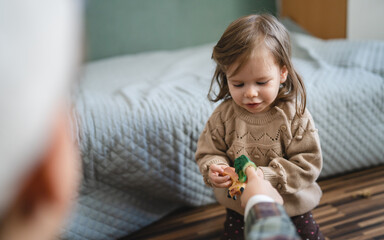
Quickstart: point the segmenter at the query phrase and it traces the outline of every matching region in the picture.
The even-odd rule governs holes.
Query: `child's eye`
[[[263,85],[269,82],[267,81],[263,81],[265,82],[257,82],[258,85]]]
[[[242,83],[240,84],[233,84],[234,87],[239,87],[237,88],[244,86],[244,84]]]

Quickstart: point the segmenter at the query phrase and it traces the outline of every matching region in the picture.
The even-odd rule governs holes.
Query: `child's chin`
[[[246,107],[248,106],[243,107],[244,109],[253,114],[256,114],[263,113],[267,112],[270,108],[268,105],[268,107],[260,106],[260,105],[256,107]]]
[[[246,110],[250,113],[255,114],[263,112],[262,111],[262,110],[250,108],[243,108]]]

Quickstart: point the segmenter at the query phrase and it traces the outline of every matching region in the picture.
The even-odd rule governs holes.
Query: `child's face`
[[[260,113],[268,111],[276,98],[279,90],[280,84],[285,82],[287,75],[287,69],[285,66],[281,68],[275,61],[271,52],[265,46],[259,46],[254,52],[254,53],[245,65],[233,76],[234,69],[238,66],[238,62],[229,67],[227,72],[227,76],[229,91],[235,103],[246,110],[251,113]]]

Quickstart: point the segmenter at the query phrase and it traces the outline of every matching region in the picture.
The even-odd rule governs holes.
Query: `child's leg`
[[[228,239],[235,240],[243,240],[244,238],[244,216],[232,210],[227,208],[227,212],[226,219],[224,223],[224,232],[221,238],[223,240],[230,240]]]
[[[319,226],[314,219],[311,212],[308,212],[302,215],[291,217],[292,222],[293,222],[297,229],[298,233],[302,239],[307,240],[324,240],[324,238],[321,232],[320,231]]]

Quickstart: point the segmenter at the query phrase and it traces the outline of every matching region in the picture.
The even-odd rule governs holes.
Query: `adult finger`
[[[257,168],[256,173],[256,175],[260,178],[264,179],[264,172],[259,168]]]
[[[246,170],[246,174],[248,179],[250,180],[258,177],[257,172],[256,174],[256,169],[254,167],[250,166],[251,167],[247,167]]]

